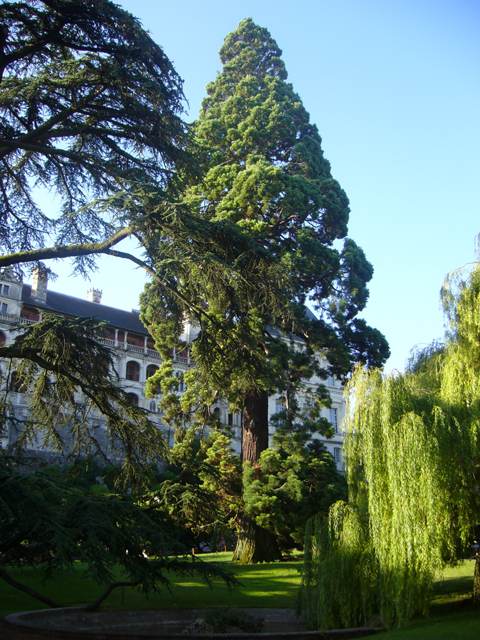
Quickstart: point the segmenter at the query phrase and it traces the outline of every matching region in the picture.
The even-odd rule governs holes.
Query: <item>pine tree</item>
[[[177,211],[186,206],[196,211],[198,218],[217,231],[215,247],[193,255],[165,233],[159,247],[156,269],[164,278],[151,283],[143,298],[143,318],[155,338],[159,349],[166,358],[174,344],[180,344],[184,320],[200,327],[200,337],[191,345],[197,368],[189,374],[190,395],[180,403],[184,420],[199,399],[206,412],[218,394],[225,395],[233,409],[243,410],[242,458],[255,465],[268,445],[268,398],[271,391],[302,388],[301,376],[288,377],[287,373],[299,350],[305,355],[304,377],[347,374],[353,360],[381,366],[388,355],[388,346],[383,336],[355,317],[364,307],[368,297],[366,285],[374,272],[361,249],[346,236],[349,213],[348,199],[331,172],[322,151],[320,135],[291,85],[286,82],[287,75],[280,50],[268,32],[247,18],[226,39],[220,53],[224,70],[208,85],[199,120],[192,125],[201,169],[200,179],[186,181]],[[278,548],[263,529],[245,519],[236,556],[242,563],[279,558]],[[319,319],[306,312],[307,301],[314,303]],[[319,367],[320,352],[328,358],[328,371]],[[345,238],[342,250],[337,249],[337,241]],[[292,332],[304,342],[293,339]]]

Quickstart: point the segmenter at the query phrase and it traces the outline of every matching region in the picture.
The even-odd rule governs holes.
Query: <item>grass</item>
[[[231,591],[220,581],[215,581],[212,589],[199,579],[189,576],[178,578],[172,574],[171,593],[164,589],[159,593],[151,594],[148,599],[136,589],[125,588],[123,606],[121,602],[121,590],[116,588],[103,604],[104,608],[121,610],[167,608],[252,607],[272,607],[287,608],[295,606],[297,589],[300,583],[299,570],[301,566],[299,561],[245,566],[231,563],[232,554],[227,552],[204,555],[201,559],[208,562],[222,562],[244,585]],[[82,579],[79,572],[57,575],[53,581],[49,581],[42,585],[42,578],[33,568],[22,571],[12,571],[11,575],[18,581],[23,583],[65,606],[74,606],[81,603],[94,601],[104,590],[104,586],[99,586],[90,579]],[[8,585],[0,579],[0,618],[11,613],[28,610],[48,608],[40,602]]]
[[[270,607],[289,608],[295,606],[297,590],[300,582],[300,561],[244,566],[232,564],[230,552],[202,556],[203,561],[218,561],[234,573],[244,585],[231,592],[220,582],[216,582],[212,590],[199,580],[191,577],[178,578],[171,576],[175,582],[170,593],[165,590],[158,594],[153,594],[147,599],[135,589],[126,588],[122,605],[120,589],[116,589],[105,602],[105,608],[121,610],[167,608],[254,607]],[[468,605],[473,583],[473,562],[469,561],[454,568],[446,569],[441,579],[435,583],[430,618],[415,618],[406,628],[393,630],[374,638],[386,640],[477,640],[480,635],[480,612]],[[15,578],[66,606],[71,606],[93,601],[104,589],[90,580],[81,578],[80,571],[56,576],[55,580],[42,584],[41,577],[34,569],[12,572]],[[0,619],[11,613],[33,609],[48,608],[0,580]]]
[[[401,629],[395,629],[386,633],[369,637],[384,640],[478,640],[480,633],[480,610],[471,607],[470,598],[473,586],[474,561],[467,561],[454,568],[446,568],[441,577],[434,585],[429,618],[416,617],[405,627]]]

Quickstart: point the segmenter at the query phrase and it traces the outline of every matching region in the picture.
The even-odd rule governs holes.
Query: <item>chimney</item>
[[[87,292],[87,299],[88,301],[100,304],[101,302],[102,295],[103,291],[95,289],[92,289]]]
[[[47,295],[48,275],[48,270],[44,268],[38,267],[33,271],[32,285],[31,290],[31,295],[34,299],[42,302],[46,302]]]

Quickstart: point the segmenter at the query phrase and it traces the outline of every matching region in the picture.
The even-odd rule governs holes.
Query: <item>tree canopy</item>
[[[123,238],[138,231],[135,220],[124,207],[122,195],[146,183],[163,189],[178,164],[188,164],[185,151],[186,127],[182,120],[182,81],[159,45],[152,40],[133,16],[108,0],[29,0],[25,2],[3,2],[0,11],[2,26],[0,36],[0,203],[0,244],[3,255],[0,266],[59,257],[76,257],[80,271],[91,266],[95,252],[107,252]],[[42,205],[41,193],[46,190],[55,197],[46,207]]]
[[[405,373],[385,376],[378,370],[357,369],[348,387],[347,432],[345,450],[348,469],[349,505],[336,505],[328,522],[318,523],[308,536],[310,550],[305,575],[306,606],[312,622],[322,628],[365,621],[376,609],[387,626],[405,623],[415,611],[427,612],[431,586],[436,573],[446,565],[471,554],[469,545],[478,537],[479,507],[480,343],[478,339],[480,324],[480,269],[477,263],[472,269],[456,271],[446,280],[442,290],[442,299],[447,321],[446,342],[416,353]],[[480,560],[477,555],[473,595],[474,604],[480,604]],[[360,583],[348,580],[341,584],[347,573],[359,576]]]
[[[177,234],[185,238],[196,223],[186,210],[172,219],[165,203],[174,194],[173,173],[188,173],[195,165],[186,149],[187,127],[182,120],[182,82],[161,47],[155,44],[133,16],[107,0],[28,0],[24,2],[3,2],[0,8],[0,249],[0,267],[11,267],[19,278],[29,263],[45,271],[45,259],[76,258],[75,271],[82,274],[94,266],[94,256],[102,252],[131,260],[156,276],[148,256],[149,242],[158,243],[158,228],[178,229]],[[110,351],[97,342],[104,328],[94,321],[45,315],[42,321],[26,328],[23,324],[13,344],[0,348],[0,357],[9,360],[0,407],[0,428],[18,428],[20,448],[41,433],[47,446],[58,450],[66,443],[72,453],[107,455],[115,451],[122,461],[121,486],[130,490],[142,485],[142,466],[167,455],[162,434],[143,410],[129,404],[127,394],[119,387]],[[172,557],[179,549],[167,535],[168,522],[131,498],[112,496],[84,496],[41,473],[21,474],[19,461],[0,452],[0,526],[3,540],[1,577],[12,583],[5,566],[24,566],[40,560],[47,573],[53,567],[70,568],[80,554],[87,562],[91,575],[99,581],[111,580],[113,563],[120,562],[129,582],[148,590],[167,583],[164,570],[183,571],[187,564]],[[32,415],[28,421],[12,415],[8,394],[15,370],[15,383],[29,389]],[[102,449],[90,429],[90,418],[103,413],[108,429],[108,448]],[[145,261],[112,248],[129,235],[136,237],[146,253]],[[150,564],[143,554],[147,549],[159,559]],[[196,563],[194,568],[207,576],[213,572]],[[48,207],[42,205],[46,192],[52,197]]]
[[[183,556],[187,549],[176,537],[163,513],[145,502],[141,504],[134,495],[96,494],[77,485],[69,484],[64,474],[52,473],[51,469],[29,469],[24,465],[19,471],[18,460],[10,456],[0,455],[0,578],[52,607],[62,606],[14,579],[10,573],[12,568],[36,567],[46,580],[58,577],[58,572],[76,570],[106,586],[106,590],[98,600],[87,605],[86,610],[95,610],[116,586],[136,586],[146,593],[169,587],[171,574],[198,574],[210,584],[211,578],[220,577],[232,588],[237,582],[232,575],[213,563],[193,562]],[[83,563],[83,569],[79,569],[78,562]]]
[[[181,245],[166,231],[161,235],[155,268],[163,276],[152,281],[142,298],[143,321],[147,324],[163,357],[168,359],[172,346],[181,346],[185,321],[199,328],[199,337],[190,345],[197,368],[188,374],[189,394],[177,403],[184,421],[205,412],[219,394],[227,398],[232,409],[243,409],[243,459],[255,464],[268,444],[268,395],[275,390],[294,395],[314,373],[324,377],[330,372],[342,377],[350,370],[353,360],[381,366],[389,352],[384,336],[356,318],[368,299],[367,283],[374,273],[362,250],[346,236],[349,213],[348,198],[332,175],[328,161],[324,158],[319,133],[287,79],[280,49],[267,30],[246,19],[226,38],[220,54],[224,69],[208,87],[199,118],[192,127],[202,174],[194,178],[185,177],[175,209],[178,213],[185,207],[195,212],[197,219],[216,232],[216,251],[204,244],[203,253],[193,252],[188,244]],[[165,368],[151,381],[151,389],[169,374]],[[306,312],[307,301],[317,309],[319,319]],[[328,371],[322,368],[317,353],[328,360]],[[325,399],[321,391],[317,399],[321,405]]]

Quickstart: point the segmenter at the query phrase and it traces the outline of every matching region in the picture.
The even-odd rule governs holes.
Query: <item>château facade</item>
[[[95,289],[88,291],[86,300],[53,291],[48,289],[48,281],[35,272],[31,286],[15,278],[7,267],[0,275],[0,346],[7,345],[13,342],[18,327],[41,321],[44,314],[58,314],[70,317],[92,317],[105,323],[107,327],[102,343],[111,348],[116,370],[119,376],[119,383],[128,394],[131,402],[147,410],[150,418],[163,433],[170,446],[174,444],[174,434],[163,421],[158,405],[159,397],[151,399],[145,397],[145,382],[158,368],[163,360],[155,349],[152,338],[140,320],[138,310],[126,311],[102,304],[102,291]],[[342,450],[343,437],[341,427],[345,411],[342,383],[330,376],[326,384],[332,398],[332,407],[323,409],[324,415],[334,426],[335,436],[331,439],[320,438],[332,455],[340,471],[343,467]],[[2,371],[3,393],[7,393],[10,409],[20,421],[30,418],[28,394],[16,383],[14,373],[7,377]],[[221,423],[230,427],[232,435],[232,446],[239,455],[241,451],[241,415],[229,413],[227,404],[220,402],[214,408]],[[173,352],[174,371],[180,380],[178,394],[183,392],[183,373],[194,366],[189,349],[179,352]],[[7,448],[15,441],[15,432],[7,424],[5,430],[0,435],[1,448]],[[277,395],[269,399],[269,416],[282,410],[282,399]],[[97,438],[101,444],[103,420],[101,416],[91,422]],[[187,344],[195,338],[197,332],[191,327],[187,327],[184,339]],[[30,444],[32,451],[41,451],[42,445],[40,438],[37,444]],[[321,380],[312,379],[307,383],[314,388]],[[274,433],[274,425],[269,425],[270,438]],[[294,337],[300,344],[302,339]]]

